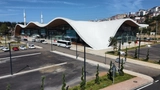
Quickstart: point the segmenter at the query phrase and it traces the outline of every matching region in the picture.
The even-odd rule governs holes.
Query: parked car
[[[34,44],[29,44],[28,48],[31,49],[35,49],[35,48]]]
[[[13,47],[12,50],[15,51],[19,51],[19,48],[17,47]]]
[[[5,52],[9,51],[9,48],[8,47],[4,47],[2,50]]]
[[[26,50],[28,48],[24,45],[22,45],[18,47],[20,48],[18,49],[22,50]]]
[[[122,62],[122,60],[124,65],[126,61],[126,60],[122,58],[123,59],[116,58],[115,62],[119,63],[119,59],[121,64]]]
[[[27,41],[29,40],[24,38],[23,41]]]
[[[2,50],[4,47],[5,46],[0,46],[0,50]]]
[[[49,43],[45,40],[41,40],[40,42],[45,44]]]
[[[32,39],[32,42],[36,42],[36,39]]]

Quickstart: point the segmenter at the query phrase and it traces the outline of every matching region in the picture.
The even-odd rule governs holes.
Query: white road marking
[[[12,58],[17,58],[21,57],[30,56],[41,54],[42,53],[31,53],[33,54],[28,54],[15,56],[12,56]],[[0,58],[0,60],[6,59],[10,59],[10,57],[6,57],[4,58]]]
[[[158,80],[155,81],[156,83],[160,81]]]
[[[45,69],[57,66],[60,66],[68,63],[66,62],[62,63],[61,63],[48,66],[44,67],[42,67],[35,69],[21,72],[13,74],[14,75],[10,75],[0,76],[0,79],[3,79],[16,76],[24,74],[33,72]]]
[[[150,83],[137,89],[135,90],[140,90],[153,84],[154,83]]]

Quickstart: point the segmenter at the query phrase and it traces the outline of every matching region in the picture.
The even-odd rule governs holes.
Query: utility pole
[[[84,79],[86,85],[86,47],[84,43]]]
[[[118,51],[119,55],[119,63],[118,61],[119,65],[118,66],[120,70],[120,66],[121,54],[120,52],[121,48],[121,41],[119,41],[119,51],[118,49],[119,53]]]
[[[12,58],[11,54],[11,50],[10,43],[8,43],[9,47],[10,60],[10,65],[11,75],[13,75],[12,64],[12,60],[11,56]]]
[[[156,21],[156,26],[155,37],[155,41],[157,41],[157,35],[158,25],[158,21]]]

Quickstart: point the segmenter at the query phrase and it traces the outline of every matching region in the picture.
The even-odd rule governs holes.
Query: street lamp
[[[86,45],[84,43],[84,79],[86,85]]]
[[[11,56],[12,58],[11,53],[11,48],[10,43],[8,43],[9,47],[10,60],[10,65],[11,75],[13,75],[12,64],[12,60]]]
[[[118,51],[119,59],[118,66],[120,70],[120,65],[121,53],[120,54],[121,46],[121,41],[119,41],[119,50]]]
[[[51,51],[53,51],[52,39],[52,37],[50,33],[51,45]]]

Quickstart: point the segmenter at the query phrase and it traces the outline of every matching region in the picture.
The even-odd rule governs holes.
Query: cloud
[[[19,15],[18,13],[11,13],[13,14],[9,13],[0,13],[0,16],[8,16]]]
[[[81,3],[68,2],[64,1],[60,1],[56,0],[58,1],[54,0],[10,0],[13,1],[24,2],[33,3],[37,3],[50,4],[50,3],[59,4],[71,5],[76,6],[85,5]]]
[[[143,0],[114,0],[111,2],[106,1],[106,5],[107,3],[106,8],[108,8],[108,10],[111,10],[117,13],[122,13],[133,12],[143,8],[142,3]]]

